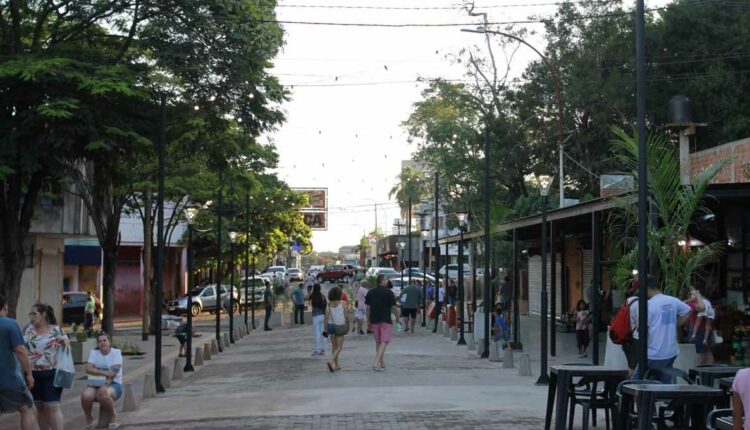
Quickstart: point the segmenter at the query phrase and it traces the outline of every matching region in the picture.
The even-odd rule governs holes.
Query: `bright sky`
[[[284,24],[286,44],[272,71],[286,85],[293,85],[292,100],[284,105],[288,122],[268,138],[276,144],[280,157],[279,177],[293,187],[328,187],[328,231],[313,232],[313,246],[316,251],[337,251],[340,246],[357,244],[363,233],[371,231],[375,224],[374,203],[378,203],[377,220],[379,227],[389,235],[399,212],[394,200],[388,198],[404,159],[409,159],[417,145],[410,145],[400,123],[407,119],[426,84],[416,82],[417,77],[463,79],[463,66],[451,64],[445,57],[473,44],[483,45],[484,35],[460,32],[460,28],[476,28],[483,18],[469,16],[460,6],[461,0],[281,0],[277,12],[279,21],[406,24],[478,23],[462,27],[432,27],[388,28]],[[556,0],[476,0],[478,11],[487,12],[491,21],[525,20],[531,15],[549,17],[557,9]],[[512,65],[513,74],[520,74],[526,63],[534,58],[534,53],[521,47]],[[539,33],[526,39],[541,50],[545,43]],[[540,32],[544,27],[539,24],[528,24],[527,28]],[[402,8],[428,8],[408,11]],[[378,9],[351,8],[374,6]]]

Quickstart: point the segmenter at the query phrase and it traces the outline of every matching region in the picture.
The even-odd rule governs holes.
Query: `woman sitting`
[[[95,425],[92,415],[93,401],[99,402],[101,406],[100,413],[107,414],[111,417],[108,429],[115,429],[120,427],[120,423],[118,423],[114,406],[115,401],[122,395],[122,366],[123,362],[120,350],[112,347],[110,334],[102,332],[97,335],[97,349],[92,350],[85,366],[85,370],[88,375],[87,386],[81,394],[81,402],[86,422],[86,429],[93,429]]]

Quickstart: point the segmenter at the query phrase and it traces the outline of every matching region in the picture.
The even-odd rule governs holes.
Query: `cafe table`
[[[732,386],[734,381],[734,377],[733,376],[731,377],[724,377],[719,379],[718,382],[719,388],[723,389],[728,392],[732,390]]]
[[[741,367],[698,367],[689,369],[689,376],[698,384],[710,387],[714,387],[714,382],[720,378],[733,377],[738,371],[742,369]]]
[[[580,365],[554,365],[550,367],[550,375],[545,423],[545,430],[550,430],[553,408],[555,412],[554,430],[565,430],[568,412],[569,396],[573,378],[582,377],[593,384],[604,381],[604,389],[608,391],[609,398],[614,402],[617,384],[627,378],[629,370],[604,366],[592,366],[584,364]],[[617,423],[617,410],[613,408],[612,420]]]
[[[631,410],[632,402],[638,401],[638,430],[650,430],[652,426],[655,401],[671,401],[677,399],[684,399],[687,407],[691,414],[691,429],[701,430],[706,428],[706,416],[709,410],[720,401],[724,394],[722,390],[715,388],[699,385],[671,384],[647,384],[635,383],[631,384],[624,384],[621,389],[622,395],[621,411]],[[621,429],[625,429],[629,424],[629,419],[621,419]]]

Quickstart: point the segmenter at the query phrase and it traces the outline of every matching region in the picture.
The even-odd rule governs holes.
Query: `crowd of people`
[[[63,362],[72,363],[69,337],[58,324],[53,308],[40,302],[32,306],[29,315],[30,323],[22,330],[17,321],[8,317],[8,304],[6,299],[0,295],[0,413],[17,411],[20,416],[20,430],[35,430],[40,427],[44,429],[63,430],[64,420],[60,403],[63,390],[71,387],[72,378],[61,378],[61,374],[75,369],[63,369]],[[94,429],[92,407],[94,402],[100,403],[102,410],[112,417],[108,428],[115,429],[120,426],[113,403],[122,395],[122,356],[119,349],[112,347],[111,335],[101,331],[97,336],[97,348],[91,351],[84,368],[87,377],[86,386],[81,394],[80,399],[86,422],[86,429]]]

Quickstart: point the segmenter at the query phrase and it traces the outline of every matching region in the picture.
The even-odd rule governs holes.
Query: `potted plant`
[[[75,364],[80,364],[85,363],[91,350],[94,349],[96,344],[95,339],[89,337],[87,333],[83,330],[78,330],[74,332],[70,342],[71,352]]]

